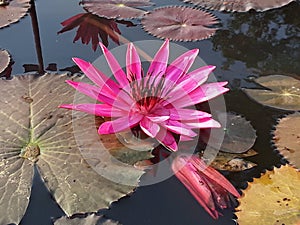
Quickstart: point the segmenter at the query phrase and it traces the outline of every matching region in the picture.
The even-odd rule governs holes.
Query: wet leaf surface
[[[288,76],[280,75],[270,75],[268,76],[260,77],[254,80],[258,84],[266,88],[264,89],[243,89],[244,92],[251,98],[260,104],[279,109],[288,110],[300,110],[300,80]]]
[[[227,112],[229,113],[218,113],[218,121],[220,121],[222,128],[215,129],[212,136],[207,129],[203,134],[202,138],[203,137],[205,142],[207,142],[209,137],[209,143],[212,147],[217,146],[221,143],[220,151],[231,153],[242,153],[247,151],[254,145],[256,138],[256,132],[250,123],[250,122],[240,115],[237,115],[233,113]]]
[[[4,50],[0,50],[0,74],[9,66],[10,62],[10,56],[8,52],[9,51]]]
[[[202,10],[192,8],[188,7],[178,6],[169,6],[165,7],[158,8],[146,14],[142,20],[142,24],[145,31],[156,37],[163,39],[168,39],[176,41],[193,41],[205,39],[211,37],[215,33],[216,29],[210,26],[218,23],[216,17],[209,13]]]
[[[0,16],[1,14],[0,21],[0,28],[6,27],[7,26],[20,20],[27,12],[30,7],[30,1],[28,0],[13,0],[9,1],[4,1],[8,3],[5,5],[0,6]]]
[[[145,11],[140,9],[141,7],[150,6],[153,4],[148,0],[138,0],[140,1],[132,0],[83,0],[83,7],[88,11],[92,13],[101,17],[105,17],[110,19],[114,18],[121,19],[128,19],[137,18],[142,16],[147,12]]]
[[[254,181],[248,185],[247,189],[243,191],[243,195],[239,200],[240,205],[236,209],[236,215],[239,219],[237,221],[239,225],[250,225],[254,224],[261,225],[296,225],[296,222],[299,221],[300,213],[300,172],[290,166],[287,165],[276,168],[272,171],[268,171],[259,178],[254,178]]]
[[[247,151],[247,152],[239,154],[230,153],[222,152],[218,152],[218,154],[215,159],[211,162],[210,166],[214,167],[215,169],[236,172],[241,171],[252,168],[257,165],[256,164],[244,158],[248,157],[253,156],[257,154],[257,152],[251,149]]]
[[[293,1],[294,0],[240,0],[184,0],[184,2],[189,2],[206,8],[223,11],[223,10],[228,11],[236,11],[240,12],[249,11],[250,9],[254,9],[257,11],[264,11],[270,9],[277,8],[285,5]]]
[[[5,212],[0,217],[0,224],[19,223],[27,207],[30,194],[34,163],[36,165],[46,185],[60,206],[68,216],[76,213],[97,211],[98,209],[108,207],[110,203],[133,191],[143,171],[136,169],[128,164],[119,166],[118,159],[112,156],[109,152],[111,146],[105,146],[101,143],[101,139],[115,147],[119,139],[110,137],[108,142],[105,135],[101,136],[97,135],[95,116],[72,114],[72,111],[57,108],[60,104],[74,101],[75,91],[64,82],[67,79],[81,80],[85,77],[69,77],[65,75],[45,75],[41,76],[29,75],[16,76],[11,80],[1,80],[0,85],[0,95],[5,97],[0,98],[0,118],[1,122],[0,137],[0,211]],[[98,167],[105,167],[108,171],[106,178],[95,171],[92,164],[88,164],[83,158],[82,152],[96,163]],[[120,151],[129,151],[126,147],[117,145]],[[114,177],[121,183],[115,183],[107,178]],[[79,100],[83,101],[89,97],[80,95]],[[133,186],[124,185],[125,182]],[[79,123],[80,127],[76,127]]]
[[[59,218],[59,219],[55,221],[54,225],[122,225],[119,223],[111,220],[103,219],[103,216],[98,216],[94,214],[91,214],[84,218],[72,218],[72,219],[65,217]]]
[[[278,124],[276,126],[274,133],[273,141],[277,150],[293,165],[300,169],[300,113],[296,113],[288,115],[287,116],[279,120]]]

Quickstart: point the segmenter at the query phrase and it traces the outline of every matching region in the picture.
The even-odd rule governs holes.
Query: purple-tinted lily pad
[[[83,6],[87,11],[92,13],[101,17],[105,17],[110,19],[114,18],[121,19],[128,19],[137,18],[143,16],[146,12],[146,11],[139,9],[142,7],[149,6],[153,4],[148,0],[93,0],[83,0],[82,2]]]
[[[184,0],[184,2],[188,2],[210,9],[222,11],[234,11],[243,12],[248,11],[251,9],[253,9],[257,11],[264,11],[270,9],[281,7],[295,0]]]
[[[4,50],[0,50],[0,74],[9,66],[10,62],[11,59],[9,54],[8,51]]]
[[[273,141],[276,148],[282,156],[283,156],[293,165],[300,169],[300,112],[295,112],[297,113],[291,114],[279,120],[278,124],[276,126],[274,133]]]
[[[103,216],[98,216],[94,214],[91,214],[84,218],[72,218],[62,217],[55,221],[54,225],[121,225],[120,223],[113,221],[109,219],[104,219]]]
[[[27,12],[30,7],[30,0],[12,0],[10,1],[4,1],[7,3],[0,6],[0,28],[2,28],[9,25],[9,24],[14,23],[20,20]]]
[[[221,144],[220,151],[231,153],[242,153],[247,151],[254,145],[256,138],[256,132],[250,123],[250,122],[240,115],[238,115],[231,113],[218,113],[218,121],[220,121],[222,128],[214,128],[213,137],[208,130],[204,131],[202,137],[206,143],[209,137],[209,142],[212,147],[216,146],[220,146],[220,142]]]
[[[287,110],[291,110],[295,111],[300,110],[300,80],[288,76],[280,75],[270,75],[268,76],[260,77],[254,80],[258,84],[266,88],[264,89],[243,89],[244,92],[251,98],[260,104],[279,109]]]
[[[67,216],[77,213],[88,212],[94,212],[101,208],[107,208],[110,204],[134,190],[143,171],[133,168],[134,160],[129,163],[125,162],[127,166],[119,167],[118,155],[112,156],[109,151],[114,150],[125,151],[129,160],[132,151],[137,160],[148,159],[150,155],[148,151],[138,152],[146,157],[137,157],[137,152],[129,149],[119,143],[118,139],[114,136],[98,135],[96,127],[96,121],[94,116],[85,114],[77,117],[72,111],[58,108],[58,106],[66,102],[73,102],[76,91],[64,82],[67,78],[76,81],[86,81],[84,76],[50,75],[39,76],[35,75],[19,75],[10,80],[0,80],[0,87],[0,118],[1,122],[0,129],[0,211],[5,213],[0,213],[0,224],[19,223],[28,205],[32,183],[34,165],[36,165],[45,184]],[[119,184],[96,172],[84,158],[82,152],[100,166],[104,163],[111,176],[119,179]],[[89,98],[82,95],[78,99],[84,102],[89,102]],[[80,123],[80,128],[74,128],[76,123]],[[125,186],[124,183],[131,183]]]
[[[211,14],[202,10],[192,8],[188,7],[174,6],[169,6],[167,7],[158,8],[146,14],[142,20],[142,24],[144,29],[149,33],[154,36],[163,39],[169,39],[175,41],[194,41],[208,38],[212,36],[215,32],[217,28],[212,28],[211,25],[217,24],[217,19]]]

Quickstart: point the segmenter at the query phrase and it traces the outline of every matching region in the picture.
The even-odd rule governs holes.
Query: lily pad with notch
[[[194,41],[199,40],[206,39],[210,37],[216,32],[217,28],[210,27],[218,23],[217,18],[210,13],[199,9],[195,9],[190,7],[178,6],[168,6],[155,9],[144,16],[141,22],[145,31],[156,37],[163,39],[167,39],[175,41]]]
[[[264,87],[264,89],[242,89],[250,98],[259,103],[263,105],[278,109],[285,110],[295,111],[300,110],[300,80],[288,76],[280,75],[271,75],[267,76],[260,77],[254,80],[258,84]]]
[[[1,122],[0,133],[0,211],[5,212],[0,215],[0,224],[19,223],[28,205],[31,189],[34,165],[36,165],[41,176],[50,192],[68,217],[75,213],[94,212],[101,208],[106,208],[113,202],[133,191],[137,185],[143,171],[137,169],[128,162],[124,167],[124,161],[119,165],[119,159],[109,153],[112,148],[117,148],[120,152],[125,151],[129,159],[132,152],[123,145],[118,144],[118,139],[112,136],[98,135],[97,130],[98,125],[93,115],[78,115],[68,110],[57,108],[61,104],[74,101],[75,90],[64,82],[67,78],[77,81],[85,80],[85,76],[49,75],[38,76],[34,75],[19,75],[10,80],[0,80],[0,95],[5,97],[0,98],[0,118]],[[117,183],[95,171],[92,164],[87,163],[87,154],[100,166],[105,162],[105,168],[109,171],[109,175],[117,178],[121,182]],[[79,100],[89,102],[90,98],[80,95]],[[143,151],[146,160],[150,154],[148,151]],[[80,127],[75,126],[79,119]],[[111,143],[104,146],[102,142]]]
[[[54,224],[55,225],[121,225],[120,223],[113,221],[109,219],[104,219],[102,215],[99,216],[95,214],[91,214],[83,218],[75,217],[77,218],[72,218],[62,217],[55,221]]]

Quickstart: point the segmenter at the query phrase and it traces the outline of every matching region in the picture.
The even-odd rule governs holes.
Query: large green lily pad
[[[296,112],[298,113],[291,114],[279,120],[278,124],[276,126],[274,133],[273,141],[276,147],[276,148],[280,153],[282,155],[293,165],[300,169],[300,113]]]
[[[73,102],[75,91],[64,82],[67,78],[79,81],[85,77],[69,77],[65,75],[45,75],[41,76],[27,75],[24,76],[16,76],[11,80],[0,81],[0,93],[2,97],[0,101],[0,118],[1,122],[0,133],[0,211],[5,213],[0,213],[0,224],[19,223],[27,207],[31,190],[31,185],[33,174],[33,166],[36,165],[46,185],[58,203],[68,216],[82,212],[94,212],[101,208],[109,207],[110,203],[133,191],[143,172],[129,165],[120,167],[118,158],[114,157],[109,153],[112,147],[117,148],[121,151],[126,151],[130,156],[131,152],[125,147],[118,144],[118,138],[109,135],[109,142],[106,135],[98,136],[96,128],[95,116],[84,114],[77,117],[72,111],[58,108],[60,104]],[[98,166],[107,168],[109,173],[106,177],[102,176],[94,170],[93,165],[87,163],[80,152],[85,152],[85,157],[90,156]],[[82,102],[91,99],[80,94]],[[96,144],[102,141],[111,143],[111,145]],[[83,125],[79,128],[75,126],[78,121]],[[113,182],[113,178],[118,178],[120,183]],[[150,156],[148,152],[143,151],[144,156]],[[104,154],[106,158],[98,158]]]
[[[288,76],[280,75],[270,75],[268,76],[260,77],[254,80],[256,83],[266,88],[264,89],[243,89],[246,94],[255,101],[259,103],[267,106],[285,110],[300,110],[300,80]]]

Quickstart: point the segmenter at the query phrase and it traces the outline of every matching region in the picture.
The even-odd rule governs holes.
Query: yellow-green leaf
[[[300,172],[294,168],[288,165],[276,168],[272,171],[268,171],[259,178],[255,178],[253,182],[248,185],[247,189],[243,191],[243,195],[239,200],[239,205],[236,209],[237,220],[239,225],[283,225],[296,225],[300,218]]]

